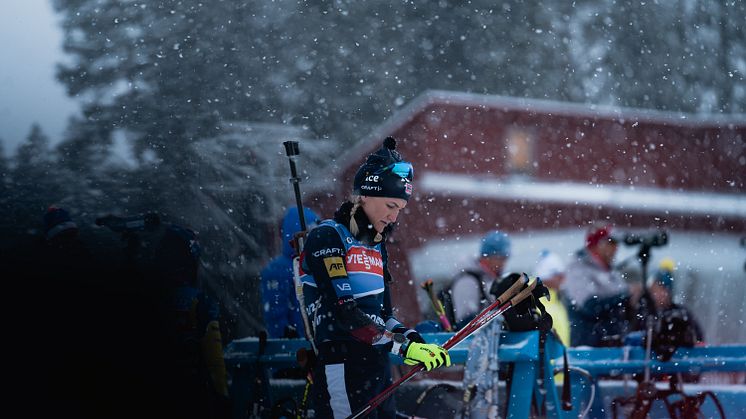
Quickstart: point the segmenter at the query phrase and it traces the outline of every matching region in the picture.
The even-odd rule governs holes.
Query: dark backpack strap
[[[551,332],[553,324],[553,320],[550,314],[546,311],[545,306],[541,303],[540,299],[532,295],[531,298],[532,305],[534,305],[539,312],[539,318],[536,326],[539,331],[539,345],[538,349],[539,355],[539,366],[537,380],[537,385],[542,396],[541,402],[541,406],[536,406],[541,415],[546,415],[546,398],[547,396],[545,386],[546,384],[544,378],[546,365],[545,364],[545,359],[547,335]]]
[[[465,269],[463,272],[470,275],[476,282],[479,288],[481,301],[487,301],[487,294],[484,288],[485,287],[484,276],[485,276],[483,272],[478,271],[470,269]]]
[[[546,310],[545,306],[541,303],[540,299],[532,296],[531,299],[535,306],[539,311],[540,315],[538,320],[537,329],[545,334],[552,330],[553,324],[553,320],[550,314]]]
[[[546,365],[545,364],[545,355],[546,349],[547,331],[543,330],[539,330],[539,346],[538,350],[539,356],[539,366],[537,380],[537,384],[540,394],[542,395],[541,400],[541,406],[537,406],[538,410],[542,416],[546,416],[546,399],[547,395],[546,388],[546,384],[544,378]]]
[[[452,295],[452,288],[457,279],[462,277],[464,273],[467,274],[476,281],[480,294],[481,301],[486,301],[487,295],[484,290],[483,277],[483,273],[473,270],[467,269],[452,278],[448,285],[439,291],[438,297],[443,303],[445,313],[450,323],[455,327],[457,327],[457,323],[456,321]]]

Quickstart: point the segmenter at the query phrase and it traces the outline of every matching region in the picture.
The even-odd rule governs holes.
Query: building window
[[[534,158],[533,134],[525,129],[514,128],[508,131],[507,142],[508,157],[507,166],[508,172],[514,174],[526,174],[532,171]]]

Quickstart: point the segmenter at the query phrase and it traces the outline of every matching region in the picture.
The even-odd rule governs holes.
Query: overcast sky
[[[74,101],[66,96],[65,89],[55,78],[55,64],[62,60],[63,54],[61,49],[62,33],[60,26],[60,17],[54,13],[50,0],[5,0],[0,15],[0,134],[6,154],[11,154],[22,140],[26,137],[33,122],[38,122],[53,144],[60,140],[69,116],[78,111],[78,106]]]

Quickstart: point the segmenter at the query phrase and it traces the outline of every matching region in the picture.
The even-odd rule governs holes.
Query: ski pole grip
[[[531,295],[538,281],[534,280],[529,283],[528,286],[510,300],[511,306],[515,306],[526,298]]]
[[[502,294],[497,298],[498,304],[501,305],[509,300],[524,286],[528,283],[528,277],[524,274],[521,278],[517,280]]]
[[[421,283],[421,287],[429,293],[432,288],[433,284],[433,283],[431,279],[429,279]]]
[[[296,201],[301,229],[301,230],[306,231],[306,224],[305,215],[303,209],[299,185],[300,179],[297,174],[297,169],[295,163],[296,158],[299,154],[299,147],[298,142],[289,140],[284,142],[283,143],[289,162],[291,173],[290,181],[293,185]]]
[[[284,141],[283,144],[285,148],[287,157],[290,157],[299,155],[299,149],[298,142],[296,141]]]

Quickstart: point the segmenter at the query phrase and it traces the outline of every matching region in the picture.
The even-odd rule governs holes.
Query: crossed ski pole
[[[529,282],[528,276],[524,273],[521,279],[517,280],[514,284],[466,325],[456,333],[443,344],[443,348],[447,350],[451,349],[471,335],[477,332],[495,318],[515,306],[526,298],[531,296],[537,286],[543,287],[539,278]],[[423,364],[417,364],[404,375],[372,399],[363,407],[346,419],[354,419],[364,417],[394,393],[397,388],[408,381],[424,368]],[[526,288],[520,289],[527,284]]]
[[[440,322],[444,329],[448,332],[452,332],[453,329],[446,315],[445,310],[441,301],[436,296],[433,289],[433,283],[432,279],[428,279],[421,284],[421,286],[426,292],[434,310],[439,317]]]

